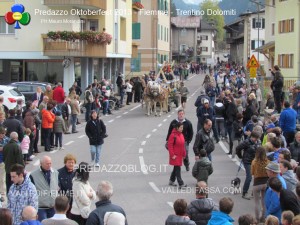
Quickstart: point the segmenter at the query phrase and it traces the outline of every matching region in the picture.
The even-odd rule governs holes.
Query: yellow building
[[[299,22],[300,16],[300,6],[299,1],[293,0],[276,0],[276,5],[275,38],[275,64],[278,64],[281,69],[281,71],[286,80],[295,79],[299,79],[300,73],[300,26]]]
[[[138,14],[138,22],[133,24],[133,41],[138,47],[138,52],[137,57],[134,57],[130,60],[126,60],[126,74],[130,74],[132,76],[140,75],[145,73],[149,73],[149,71],[157,71],[158,65],[165,61],[169,61],[170,57],[170,0],[133,0],[141,3],[144,7],[144,9],[140,10]]]
[[[63,81],[65,90],[68,90],[75,78],[81,80],[81,85],[84,89],[95,78],[100,79],[105,78],[114,80],[119,72],[124,72],[125,68],[124,59],[131,58],[132,50],[132,0],[117,0],[113,1],[109,0],[56,0],[30,1],[20,0],[17,2],[25,7],[25,11],[31,15],[31,22],[26,26],[21,25],[21,29],[14,29],[14,25],[7,25],[4,16],[16,2],[14,1],[6,0],[0,2],[0,83],[8,83],[16,81],[31,80],[48,81],[52,82],[57,81]],[[104,43],[100,44],[93,41],[82,40],[83,35],[73,41],[67,40],[53,40],[46,35],[51,31],[55,32],[62,31],[84,32],[85,35],[90,31],[94,31],[102,34],[96,37],[107,38],[108,34],[112,37],[111,43],[107,45],[101,38]],[[105,35],[101,33],[105,31]]]

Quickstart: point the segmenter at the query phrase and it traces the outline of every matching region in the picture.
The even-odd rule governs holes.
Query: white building
[[[197,35],[197,39],[199,40],[200,38],[200,43],[198,51],[200,50],[201,53],[199,58],[198,61],[198,62],[203,63],[213,64],[216,62],[215,53],[215,40],[216,30],[213,26],[202,20],[201,21],[200,27],[200,31]]]

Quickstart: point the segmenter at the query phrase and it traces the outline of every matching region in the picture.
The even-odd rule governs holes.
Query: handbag
[[[90,206],[79,207],[79,206],[74,196],[74,200],[77,206],[80,211],[80,214],[82,218],[86,219],[88,218],[91,211]]]

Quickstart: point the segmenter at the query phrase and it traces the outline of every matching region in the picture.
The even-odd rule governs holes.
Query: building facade
[[[130,77],[140,75],[145,73],[149,73],[149,71],[157,71],[159,63],[160,65],[164,61],[170,61],[170,43],[171,39],[170,34],[171,31],[170,26],[170,0],[138,0],[143,5],[143,9],[139,11],[138,16],[138,22],[133,27],[133,41],[138,47],[138,56],[126,61],[126,75]]]
[[[118,72],[124,72],[125,68],[124,59],[131,58],[132,50],[132,14],[128,12],[132,9],[132,1],[115,0],[87,1],[57,0],[29,1],[21,0],[17,3],[24,5],[25,9],[31,16],[31,22],[26,26],[21,26],[21,29],[14,29],[12,25],[7,25],[4,19],[5,13],[11,11],[11,6],[15,4],[15,1],[6,1],[0,3],[0,83],[8,83],[18,81],[34,80],[51,82],[52,83],[62,81],[66,92],[76,79],[80,81],[82,87],[85,88],[95,78],[100,79],[104,78],[114,80]],[[46,34],[51,31],[55,34],[57,31],[80,32],[86,33],[90,31],[103,32],[112,36],[111,44],[103,44],[82,40],[82,37],[72,40],[65,40],[61,38],[54,40]]]
[[[214,65],[217,61],[215,54],[215,42],[216,30],[213,26],[202,20],[201,19],[200,31],[197,35],[198,37],[198,41],[200,38],[200,44],[198,49],[197,50],[198,54],[199,53],[197,61],[199,63],[212,64]]]

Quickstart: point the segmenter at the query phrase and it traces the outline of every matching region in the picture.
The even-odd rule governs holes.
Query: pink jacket
[[[20,145],[21,151],[22,149],[22,154],[28,154],[28,152],[30,144],[30,140],[29,136],[25,135]]]

